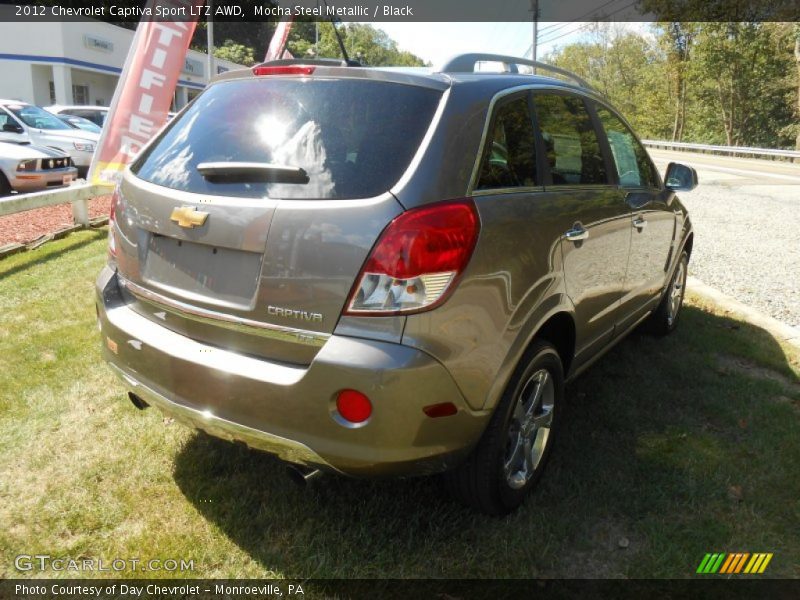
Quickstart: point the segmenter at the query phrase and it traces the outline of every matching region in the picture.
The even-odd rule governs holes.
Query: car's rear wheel
[[[657,335],[665,335],[673,331],[677,326],[685,294],[686,283],[688,274],[688,253],[683,251],[676,266],[671,280],[658,307],[648,320],[646,330]]]
[[[526,353],[514,374],[487,428],[478,444],[466,461],[456,470],[445,475],[451,493],[461,502],[489,515],[504,515],[517,508],[540,477],[547,461],[559,420],[564,393],[564,380],[562,363],[556,350],[549,342],[537,340]]]

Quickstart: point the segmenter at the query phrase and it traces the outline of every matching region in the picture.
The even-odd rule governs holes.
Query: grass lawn
[[[504,520],[478,516],[442,497],[436,479],[372,482],[328,477],[306,492],[296,488],[273,458],[204,436],[171,422],[155,410],[136,411],[100,357],[92,284],[106,257],[103,230],[82,232],[0,263],[0,577],[26,576],[14,570],[14,557],[20,553],[70,557],[192,559],[195,567],[188,577],[691,577],[706,552],[774,552],[765,576],[800,578],[800,354],[781,347],[767,332],[736,321],[692,297],[676,333],[662,340],[634,334],[569,388],[565,427],[542,483],[521,510]],[[170,575],[129,571],[114,575],[133,577]]]

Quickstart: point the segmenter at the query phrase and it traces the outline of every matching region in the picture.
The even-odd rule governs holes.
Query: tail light
[[[108,261],[110,266],[115,266],[117,250],[116,248],[115,227],[116,208],[120,199],[119,188],[116,186],[112,195],[108,226],[109,226],[108,241]]]
[[[305,75],[307,76],[313,74],[315,67],[307,65],[284,65],[280,66],[255,66],[252,70],[255,76],[282,75]]]
[[[410,210],[398,216],[383,231],[363,266],[350,297],[345,314],[356,315],[380,315],[408,313],[431,309],[444,302],[469,260],[476,243],[480,227],[478,215],[472,199],[465,199],[440,203]]]

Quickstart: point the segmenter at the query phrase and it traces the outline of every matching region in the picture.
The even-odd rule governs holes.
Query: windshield
[[[99,133],[102,131],[100,127],[90,120],[81,117],[71,116],[58,117],[67,124],[74,128],[92,132],[95,133]]]
[[[265,78],[237,80],[214,85],[196,99],[182,115],[172,121],[164,133],[132,166],[132,171],[143,180],[167,187],[190,192],[256,198],[341,199],[374,197],[389,190],[407,169],[429,126],[442,93],[423,87],[365,80]],[[223,181],[203,176],[197,168],[201,163],[238,163],[268,164],[303,170],[308,176],[303,182],[266,181]]]
[[[7,107],[13,114],[29,127],[40,129],[57,130],[69,130],[70,126],[64,123],[54,115],[36,106],[28,105],[12,105]]]

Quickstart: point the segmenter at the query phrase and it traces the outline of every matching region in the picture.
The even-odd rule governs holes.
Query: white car
[[[24,192],[32,192],[54,187],[69,185],[77,176],[77,169],[73,166],[70,156],[56,149],[23,144],[0,142],[0,196],[6,196],[13,191]]]
[[[44,108],[49,112],[60,115],[71,115],[86,118],[102,128],[109,111],[109,107],[102,106],[82,105],[53,105]]]
[[[9,100],[0,100],[0,141],[20,143],[28,142],[34,145],[59,149],[71,156],[80,176],[85,178],[99,139],[99,134],[72,128],[55,116],[42,108],[21,101]]]

